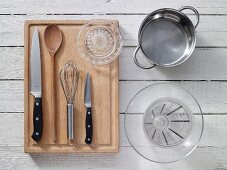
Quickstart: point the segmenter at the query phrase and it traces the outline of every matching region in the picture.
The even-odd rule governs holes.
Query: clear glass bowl
[[[79,33],[77,44],[79,52],[82,57],[87,60],[93,64],[101,65],[103,64],[107,64],[111,62],[118,57],[122,49],[124,41],[122,37],[118,28],[111,22],[107,20],[99,19],[95,20],[92,20],[86,23],[81,29]]]
[[[124,121],[126,134],[130,144],[131,144],[135,151],[145,158],[154,162],[165,163],[174,162],[184,158],[190,154],[197,146],[201,138],[204,125],[203,115],[200,106],[194,97],[184,89],[176,85],[164,83],[156,84],[146,87],[137,93],[130,102],[127,107]]]

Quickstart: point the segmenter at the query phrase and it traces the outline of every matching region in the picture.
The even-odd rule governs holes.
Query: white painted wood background
[[[227,0],[221,0],[119,0],[49,0],[0,0],[0,169],[75,169],[79,170],[88,169],[118,169],[125,170],[176,169],[227,169]],[[120,152],[117,154],[33,154],[31,155],[23,153],[23,73],[24,61],[23,50],[24,45],[23,38],[24,21],[28,19],[92,19],[93,12],[105,12],[108,19],[118,19],[120,22],[120,27],[126,41],[125,46],[120,56],[120,137]],[[205,125],[204,133],[201,141],[197,149],[187,159],[171,164],[160,164],[149,162],[138,155],[129,144],[125,136],[123,124],[124,112],[127,104],[134,94],[147,85],[159,82],[160,81],[165,81],[180,85],[190,91],[198,99],[204,113]],[[191,58],[185,63],[179,66],[167,69],[161,68],[157,68],[150,70],[143,70],[136,67],[132,59],[133,52],[137,43],[137,33],[141,22],[145,17],[149,13],[156,9],[166,7],[178,8],[184,5],[190,5],[196,7],[201,15],[201,20],[197,30],[197,46]],[[192,20],[194,16],[189,13]]]

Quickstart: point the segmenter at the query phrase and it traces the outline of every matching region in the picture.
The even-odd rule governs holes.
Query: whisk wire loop
[[[77,89],[79,77],[79,72],[77,68],[75,63],[71,60],[65,64],[63,68],[60,72],[60,80],[66,99],[68,104],[72,104],[74,100],[74,99]]]

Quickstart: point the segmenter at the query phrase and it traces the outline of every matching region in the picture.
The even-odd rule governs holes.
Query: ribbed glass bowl
[[[148,86],[139,91],[128,104],[125,115],[124,123],[126,135],[130,143],[137,153],[145,158],[154,162],[165,163],[174,162],[184,158],[190,154],[197,146],[201,138],[204,125],[203,115],[199,104],[195,98],[186,90],[176,85],[163,83]]]
[[[90,62],[97,65],[107,64],[111,62],[118,57],[122,49],[124,41],[118,28],[111,22],[107,20],[99,19],[95,20],[92,20],[86,23],[80,30],[79,35],[77,41],[77,48],[81,57]]]

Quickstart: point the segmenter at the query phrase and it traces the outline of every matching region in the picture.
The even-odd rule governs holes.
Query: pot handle
[[[134,53],[134,63],[139,67],[143,69],[150,69],[156,66],[156,65],[151,63],[151,61],[149,61],[151,65],[152,66],[145,66],[139,63],[137,59],[137,54],[140,48],[140,46],[138,45],[135,50]]]
[[[180,8],[179,11],[182,12],[184,10],[188,9],[194,12],[196,16],[197,20],[196,24],[194,25],[195,29],[198,25],[200,20],[200,16],[198,11],[193,7],[189,6],[184,6]]]

